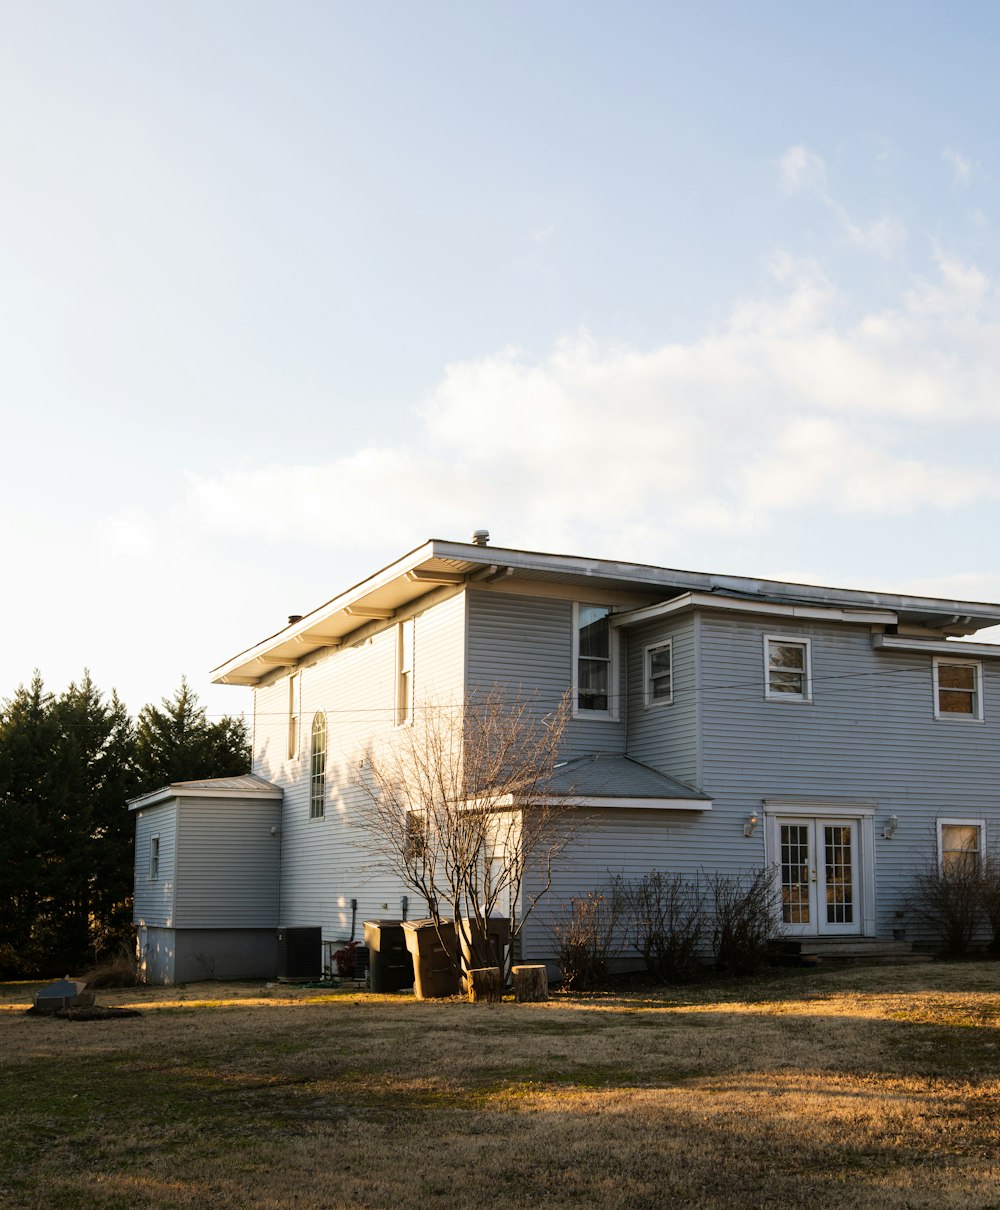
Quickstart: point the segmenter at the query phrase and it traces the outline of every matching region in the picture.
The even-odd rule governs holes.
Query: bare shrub
[[[975,936],[991,909],[996,911],[1000,904],[995,902],[1000,896],[991,895],[989,888],[990,878],[977,853],[953,855],[947,863],[931,865],[916,877],[912,902],[914,914],[940,942],[943,956],[951,958],[962,957],[968,953]]]
[[[633,943],[643,957],[647,971],[652,978],[666,982],[683,980],[694,974],[699,968],[698,953],[705,925],[705,893],[697,884],[687,881],[679,874],[666,874],[653,869],[639,881],[626,884],[624,889],[631,915],[630,928]]]
[[[83,977],[88,989],[94,990],[104,988],[119,988],[137,986],[140,982],[135,953],[130,948],[123,944],[116,953],[107,957],[95,968]]]
[[[452,962],[459,967],[463,954],[469,968],[492,966],[496,959],[490,943],[488,921],[506,919],[511,943],[507,948],[506,974],[524,921],[552,884],[552,862],[572,837],[574,801],[569,797],[553,797],[547,783],[559,760],[559,751],[571,705],[569,694],[550,710],[538,698],[515,695],[498,686],[455,707],[426,701],[414,709],[411,725],[366,749],[357,785],[361,792],[356,815],[388,866],[425,901],[439,938],[449,951],[456,949],[447,939],[453,920],[459,943]],[[533,873],[531,893],[521,894],[527,870]]]
[[[576,991],[585,990],[607,983],[611,960],[622,951],[621,922],[628,905],[620,881],[616,880],[603,892],[592,891],[581,897],[571,897],[568,906],[552,925],[557,944],[556,961],[566,988]]]
[[[1000,859],[992,856],[986,858],[982,867],[982,899],[984,912],[992,934],[989,949],[991,953],[1000,953]]]
[[[779,935],[779,896],[773,868],[766,868],[737,875],[714,874],[708,878],[714,912],[712,946],[717,969],[732,974],[741,975],[754,973],[767,961],[770,941]]]

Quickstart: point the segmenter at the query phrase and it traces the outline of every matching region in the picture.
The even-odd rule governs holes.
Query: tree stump
[[[520,1003],[544,1001],[548,999],[548,985],[546,967],[542,965],[520,965],[512,967],[512,978],[515,1000]]]
[[[473,968],[468,971],[468,994],[470,1002],[500,1003],[502,999],[503,986],[499,969],[495,967]]]

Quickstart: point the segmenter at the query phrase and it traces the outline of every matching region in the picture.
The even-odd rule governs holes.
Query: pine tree
[[[148,704],[139,713],[136,734],[136,758],[140,781],[140,792],[147,792],[174,782],[245,774],[250,768],[249,743],[245,721],[227,716],[215,723],[208,721],[206,710],[183,677],[180,686],[171,699],[162,699],[160,709]]]
[[[0,707],[0,967],[8,970],[29,967],[37,959],[36,928],[39,917],[45,912],[47,889],[57,841],[51,822],[65,810],[64,788],[55,757],[59,750],[59,731],[52,714],[52,697],[45,690],[37,670],[29,687],[20,686],[12,699]]]
[[[80,970],[96,952],[129,936],[133,873],[133,821],[126,807],[129,798],[175,781],[241,774],[248,770],[251,758],[244,720],[227,717],[212,723],[185,680],[172,698],[142,710],[136,727],[115,692],[106,700],[87,672],[58,698],[46,692],[40,674],[0,706],[0,975]]]

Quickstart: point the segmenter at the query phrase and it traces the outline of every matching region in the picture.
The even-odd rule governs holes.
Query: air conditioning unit
[[[292,981],[305,981],[320,980],[322,973],[322,929],[318,927],[281,928],[277,933],[278,951],[277,976],[279,980]]]

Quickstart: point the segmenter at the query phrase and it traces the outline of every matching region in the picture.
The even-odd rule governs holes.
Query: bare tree
[[[571,705],[568,694],[553,711],[544,711],[537,699],[507,693],[498,686],[458,706],[427,704],[416,708],[411,724],[367,749],[358,783],[364,793],[359,818],[390,868],[423,899],[440,935],[443,921],[453,920],[465,963],[470,967],[496,965],[487,935],[487,921],[506,918],[512,943],[539,899],[551,888],[553,860],[570,839],[572,799],[553,795],[547,783],[556,766]],[[532,873],[530,891],[524,881],[529,869]]]

